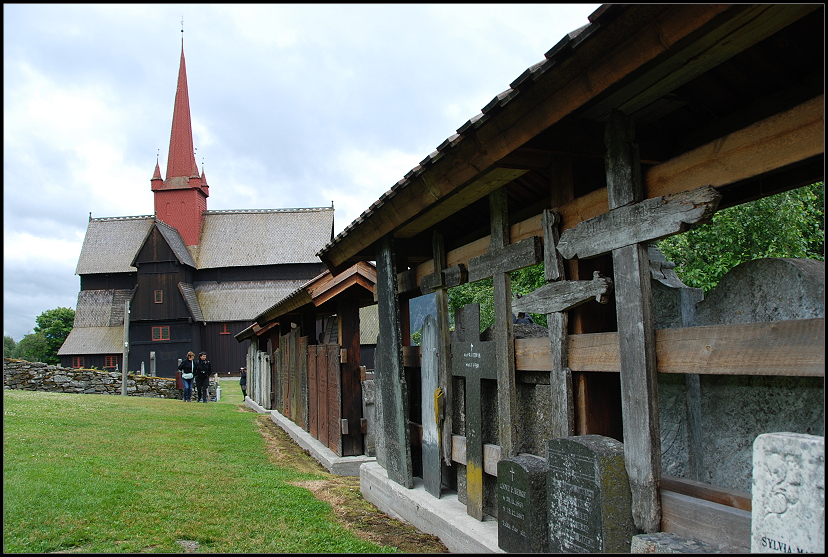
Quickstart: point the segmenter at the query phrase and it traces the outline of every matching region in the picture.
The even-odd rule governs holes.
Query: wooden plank
[[[660,486],[661,489],[674,492],[750,512],[752,508],[752,494],[727,488],[720,487],[688,479],[662,474]]]
[[[608,294],[612,289],[612,279],[602,276],[596,270],[591,281],[559,280],[547,283],[530,293],[515,299],[512,304],[513,311],[518,312],[551,314],[550,313],[566,311],[594,299],[602,303],[606,303]]]
[[[812,319],[661,329],[655,331],[658,372],[678,374],[779,376],[825,377],[825,318]],[[618,333],[611,332],[574,335],[568,337],[569,367],[574,371],[619,372],[620,368],[618,352]],[[551,369],[549,346],[545,338],[515,340],[516,366],[520,371],[547,371]]]
[[[328,404],[328,368],[329,370],[327,345],[323,344],[317,346],[317,374],[319,389],[318,415],[319,425],[319,435],[318,439],[324,446],[328,446],[329,432],[329,414],[330,410]]]
[[[375,356],[375,379],[377,390],[377,414],[379,427],[382,431],[377,450],[382,454],[382,461],[391,480],[407,488],[413,488],[413,480],[409,430],[407,426],[408,416],[408,400],[402,353],[402,328],[400,322],[399,302],[396,291],[396,266],[393,236],[384,236],[380,242],[376,255],[378,312],[380,324],[377,350]]]
[[[661,518],[658,484],[661,473],[661,454],[658,407],[657,371],[651,284],[647,243],[624,243],[612,250],[619,350],[625,464],[631,488],[633,521],[640,532],[649,533],[659,531]],[[610,212],[607,220],[595,232],[608,232],[604,227],[610,224],[618,228],[610,236],[625,237],[633,242],[643,242],[653,235],[672,228],[663,226],[665,221],[680,229],[684,222],[694,222],[713,212],[708,208],[712,201],[699,200],[698,204],[691,198],[688,204],[692,206],[688,212],[684,202],[678,204],[664,203],[653,210],[639,213],[634,209],[649,205],[640,202],[643,195],[639,181],[640,175],[631,119],[615,109],[610,115],[605,134],[607,148],[606,169]],[[602,248],[613,242],[602,243],[586,239],[590,246],[602,245],[595,254],[608,251]],[[561,247],[564,242],[565,231],[557,248],[565,257],[569,258]],[[711,189],[707,194],[713,198],[718,204],[718,193]],[[647,233],[629,232],[640,225]]]
[[[339,330],[338,334],[340,345],[346,354],[346,360],[341,365],[342,419],[347,420],[349,425],[349,433],[342,436],[342,456],[354,456],[363,454],[363,441],[360,429],[356,426],[362,416],[362,388],[360,378],[360,337],[359,308],[355,299],[340,297],[337,303]]]
[[[491,242],[489,254],[505,254],[498,271],[493,274],[493,293],[495,318],[493,335],[496,348],[496,354],[498,413],[498,441],[504,457],[515,456],[519,443],[515,377],[514,340],[512,318],[512,299],[510,271],[515,270],[514,264],[518,264],[522,267],[539,263],[543,260],[542,242],[540,237],[534,237],[510,246],[507,193],[505,186],[489,195],[491,230]],[[531,257],[520,259],[514,257],[514,248],[524,245],[531,247]],[[470,264],[469,276],[471,281],[473,264],[473,260]]]
[[[607,213],[593,218],[563,232],[557,250],[567,259],[591,257],[633,244],[653,241],[688,230],[691,225],[705,222],[712,217],[722,196],[712,187],[707,186],[668,196],[654,198],[617,208]]]
[[[319,390],[317,372],[317,351],[318,345],[310,345],[308,348],[308,380],[309,394],[308,398],[309,428],[308,430],[312,437],[319,440],[319,426],[318,421],[319,403],[318,405]]]
[[[326,402],[328,407],[328,431],[327,446],[338,456],[343,456],[342,451],[342,444],[340,426],[340,420],[342,416],[341,391],[341,370],[339,360],[340,345],[336,344],[330,344],[326,346],[326,352],[328,381],[327,384],[328,388],[327,393],[328,397]]]
[[[439,417],[437,413],[436,396],[439,387],[438,372],[438,351],[440,347],[440,334],[436,318],[430,314],[425,317],[422,333],[421,352],[422,356],[421,379],[422,439],[422,478],[426,492],[437,498],[441,496],[442,473],[438,426]]]
[[[543,248],[542,237],[534,236],[508,246],[508,241],[503,247],[495,250],[490,249],[487,253],[477,256],[469,261],[468,276],[468,282],[474,282],[501,273],[505,273],[537,264],[543,261]]]
[[[682,537],[699,540],[713,545],[726,552],[750,552],[751,526],[751,516],[750,512],[662,489],[660,495],[662,510],[662,531],[675,534]]]
[[[501,457],[501,449],[499,445],[485,443],[483,446],[483,469],[486,474],[497,477],[497,464]],[[467,438],[461,435],[452,435],[451,452],[451,459],[455,462],[462,464],[466,464],[467,460],[466,446]]]
[[[718,187],[756,176],[793,163],[824,153],[824,94],[816,98],[786,111],[769,117],[743,129],[723,137],[648,169],[644,174],[645,188],[648,196],[664,195],[707,185]]]
[[[306,432],[309,428],[309,410],[308,406],[309,400],[308,356],[308,336],[302,336],[298,338],[299,343],[297,357],[297,362],[298,370],[301,375],[301,393],[300,397],[301,413],[301,426]],[[297,334],[300,334],[301,329],[297,329]]]

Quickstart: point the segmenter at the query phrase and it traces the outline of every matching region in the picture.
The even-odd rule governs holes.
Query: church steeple
[[[177,229],[187,245],[198,245],[203,215],[207,208],[206,199],[209,195],[209,189],[203,176],[199,174],[194,153],[183,38],[174,107],[167,164],[166,179],[162,181],[158,162],[151,183],[151,188],[154,193],[156,217]]]

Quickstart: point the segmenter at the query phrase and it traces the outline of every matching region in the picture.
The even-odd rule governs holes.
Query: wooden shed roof
[[[383,195],[317,254],[335,274],[357,261],[376,259],[376,241],[392,233],[399,252],[411,267],[431,261],[432,231],[442,232],[448,250],[480,241],[484,252],[489,231],[488,194],[506,185],[513,241],[538,233],[539,224],[524,221],[551,207],[563,216],[562,230],[608,211],[604,162],[603,130],[610,111],[619,110],[633,117],[647,198],[712,185],[723,195],[721,208],[820,180],[824,173],[824,6],[819,4],[753,5],[640,4],[602,6],[589,17],[589,24],[567,35],[520,76]],[[573,200],[560,204],[552,162],[558,156],[572,160]]]

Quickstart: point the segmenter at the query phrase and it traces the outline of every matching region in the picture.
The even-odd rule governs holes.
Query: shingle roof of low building
[[[214,282],[203,282],[194,284],[195,293],[205,321],[211,322],[222,321],[253,321],[263,307],[270,307],[303,284],[304,280],[275,280],[273,281],[227,282],[220,283]]]
[[[116,327],[74,327],[58,352],[58,356],[80,354],[118,354],[123,352],[124,332],[123,326]]]

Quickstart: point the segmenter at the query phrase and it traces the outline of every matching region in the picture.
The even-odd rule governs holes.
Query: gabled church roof
[[[78,275],[90,274],[136,272],[134,260],[155,224],[181,263],[199,269],[296,263],[320,263],[316,253],[331,239],[334,215],[333,207],[318,208],[223,211],[209,211],[205,213],[200,243],[196,248],[188,249],[177,230],[152,216],[104,218],[90,220],[76,271]],[[267,241],[262,243],[253,239],[267,234]]]
[[[321,208],[223,211],[205,211],[199,244],[196,249],[198,269],[296,263],[320,263],[316,253],[332,238],[334,211],[332,207]]]
[[[135,256],[145,240],[156,220],[151,216],[136,216],[134,217],[123,217],[90,219],[76,270],[77,275],[101,273],[117,273],[132,272],[136,270],[132,265]]]

